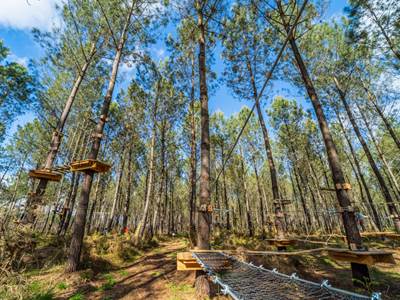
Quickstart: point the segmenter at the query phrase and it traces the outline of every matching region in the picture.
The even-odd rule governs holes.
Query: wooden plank
[[[177,253],[177,270],[180,271],[189,271],[202,270],[202,267],[198,264],[196,259],[194,258],[193,257],[191,252],[181,252]]]
[[[396,264],[393,256],[393,252],[377,250],[363,251],[354,251],[346,249],[334,248],[327,248],[327,252],[329,256],[336,260],[341,261],[357,263],[371,265],[378,263],[383,263]]]
[[[57,182],[61,180],[62,176],[62,174],[54,172],[53,172],[50,170],[43,169],[40,169],[36,170],[30,170],[28,174],[29,177],[40,179],[44,179]]]
[[[91,159],[84,159],[86,160],[75,161],[70,164],[70,170],[74,172],[82,171],[86,171],[90,170],[98,173],[102,173],[110,171],[111,165],[108,164],[97,160]]]
[[[298,242],[294,239],[267,239],[266,241],[271,245],[277,246],[279,247],[291,245],[294,245]]]

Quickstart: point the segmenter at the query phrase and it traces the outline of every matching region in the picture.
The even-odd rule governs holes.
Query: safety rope
[[[320,284],[299,278],[296,274],[288,275],[280,273],[275,269],[272,270],[266,269],[261,266],[256,266],[251,263],[242,262],[233,257],[221,252],[205,252],[192,252],[193,256],[215,283],[222,287],[222,293],[230,296],[236,300],[256,300],[267,299],[292,300],[297,299],[318,300],[322,299],[327,300],[335,299],[344,300],[367,300],[365,299],[378,300],[382,299],[380,293],[373,293],[371,297],[339,289],[332,287],[326,279]]]
[[[230,149],[229,149],[227,157],[223,163],[221,169],[215,179],[213,183],[215,184],[218,180],[233,152],[251,117],[258,102],[260,101],[266,87],[272,76],[275,69],[278,64],[281,57],[288,43],[291,36],[292,36],[293,32],[296,27],[305,8],[309,0],[305,0],[302,5],[296,18],[288,33],[284,42],[270,70],[266,73],[266,78],[260,92],[257,96],[253,105],[234,143]]]

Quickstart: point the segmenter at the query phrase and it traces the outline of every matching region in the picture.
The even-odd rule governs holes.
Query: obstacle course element
[[[107,172],[109,171],[111,167],[109,164],[93,159],[84,159],[86,160],[75,161],[70,164],[70,170],[73,172],[83,172],[92,171],[98,173],[102,173]]]
[[[178,253],[177,254],[177,270],[180,271],[191,271],[202,270],[202,267],[198,264],[197,260],[193,257],[191,252],[180,252]]]
[[[46,169],[39,169],[35,170],[30,170],[28,174],[29,177],[37,179],[44,179],[49,181],[53,181],[57,182],[61,180],[62,176],[62,174],[61,173]]]
[[[271,245],[278,247],[286,247],[292,245],[296,245],[297,241],[298,240],[292,239],[266,239],[266,240],[270,246]]]
[[[355,251],[346,249],[334,248],[327,248],[326,250],[329,256],[335,260],[368,265],[373,265],[377,263],[383,263],[396,264],[393,256],[393,252],[383,251],[378,250],[362,251]]]
[[[37,179],[43,179],[45,180],[59,182],[64,174],[68,172],[81,172],[92,171],[98,173],[102,173],[107,172],[111,169],[111,165],[97,160],[91,159],[87,159],[85,160],[75,161],[68,165],[56,166],[50,169],[42,169],[30,170],[28,174],[29,177]]]
[[[197,252],[193,251],[193,256],[201,267],[205,270],[214,282],[221,286],[223,293],[229,295],[236,300],[250,300],[273,299],[287,300],[298,299],[327,299],[359,300],[368,299],[380,300],[380,294],[375,293],[370,297],[335,288],[329,285],[327,281],[323,281],[321,284],[301,279],[294,274],[290,275],[279,273],[276,269],[272,270],[265,269],[261,266],[258,267],[250,263],[242,262],[221,252],[209,252],[205,251]]]

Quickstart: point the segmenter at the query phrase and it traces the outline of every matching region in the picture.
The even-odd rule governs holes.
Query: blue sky
[[[43,52],[38,45],[34,42],[31,32],[32,27],[38,27],[42,30],[49,30],[54,22],[56,22],[56,14],[54,9],[54,5],[57,0],[30,0],[29,2],[25,0],[1,0],[0,5],[0,37],[11,52],[9,59],[15,61],[25,64],[31,59],[36,59],[40,58]],[[239,111],[245,103],[240,101],[232,96],[229,91],[224,85],[220,85],[213,95],[210,95],[210,110],[213,112],[219,110],[228,116]],[[272,96],[277,95],[281,95],[294,97],[303,102],[305,101],[291,86],[283,82],[274,82],[272,92],[269,86],[269,92]],[[332,0],[327,11],[327,18],[335,17],[343,13],[343,9],[346,5],[346,0]],[[21,116],[15,121],[9,134],[11,135],[16,129],[18,125],[22,125],[30,121],[35,117],[33,113],[27,113]],[[161,59],[166,53],[162,39],[153,46],[152,52]],[[215,53],[215,59],[214,71],[220,74],[223,70],[223,65],[219,58],[219,53]]]

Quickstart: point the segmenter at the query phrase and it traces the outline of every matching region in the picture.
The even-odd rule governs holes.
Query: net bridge
[[[332,287],[326,279],[321,283],[313,282],[299,278],[295,273],[291,275],[282,274],[275,269],[271,270],[253,264],[240,261],[234,257],[222,252],[193,251],[192,256],[213,281],[220,286],[223,294],[231,296],[235,300],[262,300],[266,299],[277,300],[293,300],[298,299],[317,300],[329,300],[333,299],[354,300],[365,300],[363,299],[378,300],[382,299],[380,293],[373,293],[371,297]]]

